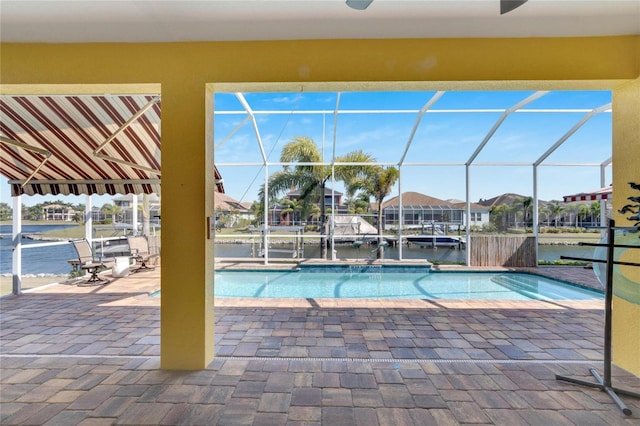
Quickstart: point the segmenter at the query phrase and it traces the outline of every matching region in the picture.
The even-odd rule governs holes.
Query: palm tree
[[[325,189],[327,181],[331,178],[332,170],[330,166],[308,164],[322,162],[322,155],[314,141],[307,137],[295,137],[283,147],[280,157],[280,162],[291,163],[304,163],[293,166],[284,166],[282,170],[271,175],[268,182],[269,194],[269,200],[274,201],[282,193],[296,188],[300,191],[301,209],[304,218],[311,212],[312,205],[319,202],[320,206],[320,236],[321,258],[326,260],[327,254]],[[334,170],[336,179],[349,182],[361,174],[361,170],[365,169],[369,166],[336,166]],[[334,159],[338,162],[365,163],[372,161],[372,156],[361,151],[356,151]],[[264,186],[260,192],[260,197],[264,200]]]
[[[497,230],[501,232],[505,232],[508,228],[508,215],[511,209],[508,204],[503,204],[491,207],[490,212],[490,221],[493,222]]]
[[[533,209],[533,198],[529,196],[530,197],[519,197],[514,200],[511,205],[511,209],[515,212],[516,220],[516,229],[517,227],[517,220],[518,212],[522,211],[524,225],[525,229],[529,223],[529,214]]]
[[[539,210],[539,224],[546,222],[547,227],[549,224],[549,218],[550,214],[549,210],[548,205],[547,203],[544,203],[540,205]],[[542,216],[544,216],[544,220],[543,221]]]
[[[282,199],[279,203],[281,205],[282,209],[280,213],[280,219],[285,225],[289,225],[290,223],[295,222],[295,212],[300,211],[301,209],[301,200]]]
[[[590,213],[589,205],[588,207],[587,205],[582,203],[578,207],[578,215],[580,219],[580,222],[581,226],[584,226],[584,222],[585,222]]]
[[[599,225],[599,221],[601,214],[601,206],[599,201],[597,201],[590,204],[589,209],[591,217],[592,224],[592,226],[594,222]]]
[[[578,227],[577,220],[578,222],[578,205],[571,203],[567,205],[566,205],[564,209],[565,212],[569,214],[569,224],[572,226]],[[575,218],[575,224],[574,221],[574,216]]]
[[[368,197],[373,197],[377,205],[377,219],[378,245],[377,256],[379,259],[383,257],[383,240],[382,236],[383,232],[382,207],[382,203],[385,197],[390,193],[393,186],[399,177],[399,172],[397,168],[393,167],[385,167],[384,166],[369,166],[364,172],[362,176],[352,179],[348,184],[348,191],[354,193],[359,190]]]
[[[259,218],[264,211],[264,205],[263,200],[259,201],[253,201],[249,209],[250,213],[254,216],[254,220],[252,221],[254,225],[258,225],[261,223],[260,222]]]
[[[564,210],[564,206],[558,201],[550,201],[548,205],[548,208],[549,212],[553,215],[554,219],[554,225],[557,229],[558,225],[558,219],[560,215],[563,211]]]
[[[530,214],[533,215],[533,198],[530,196],[526,197],[522,200],[522,205],[524,213],[524,217],[525,229],[529,223],[530,225],[530,220],[529,218]]]
[[[321,215],[321,211],[320,207],[316,204],[313,204],[311,207],[307,217],[308,217],[313,221],[317,221],[319,220]]]
[[[5,220],[11,219],[12,217],[12,209],[11,207],[8,203],[2,202],[0,204],[0,221]]]
[[[117,221],[116,219],[118,215],[122,213],[122,211],[121,207],[113,204],[112,204],[107,203],[102,206],[100,210],[103,215],[107,216],[111,216],[111,220],[114,225]]]
[[[353,199],[358,188],[354,188],[351,183],[363,177],[375,172],[373,165],[363,164],[365,165],[353,166],[336,166],[335,171],[340,180],[344,181],[346,188],[346,198]],[[336,161],[347,163],[371,163],[376,160],[369,154],[361,150],[357,150],[348,153],[343,156],[336,158]]]
[[[359,193],[355,198],[349,198],[347,202],[348,208],[349,213],[356,214],[362,214],[367,213],[370,209],[370,196],[364,193]]]
[[[22,218],[26,220],[31,220],[35,221],[43,219],[44,214],[43,205],[40,203],[33,206],[27,207],[23,204],[22,207]]]

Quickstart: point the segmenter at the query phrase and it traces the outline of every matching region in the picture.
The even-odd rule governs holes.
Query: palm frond
[[[311,138],[298,136],[284,146],[281,152],[280,161],[285,162],[321,162],[321,155],[315,143]],[[301,167],[312,167],[310,166],[296,166],[296,168]]]
[[[304,177],[294,171],[286,171],[278,171],[271,175],[268,182],[269,200],[277,199],[280,195],[300,186],[301,181]]]

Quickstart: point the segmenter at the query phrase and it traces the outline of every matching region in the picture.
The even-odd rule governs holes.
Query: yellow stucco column
[[[613,215],[617,226],[632,226],[639,222],[637,218],[640,201],[634,201],[632,197],[640,197],[640,191],[629,183],[640,185],[640,78],[613,90]],[[615,266],[613,293],[613,323],[612,327],[613,363],[640,377],[640,267]],[[640,263],[640,249],[618,249],[615,258],[620,261]],[[617,233],[615,243],[640,245],[640,233],[630,233],[626,235]],[[619,212],[625,206],[633,206],[625,213]]]
[[[213,358],[214,327],[213,314],[213,282],[207,271],[212,271],[212,266],[207,264],[207,257],[211,252],[212,242],[207,239],[206,217],[208,193],[212,193],[213,173],[208,180],[206,174],[213,166],[207,160],[208,156],[205,142],[206,128],[206,92],[204,82],[184,78],[162,84],[162,243],[163,255],[161,281],[161,367],[165,369],[203,369]]]

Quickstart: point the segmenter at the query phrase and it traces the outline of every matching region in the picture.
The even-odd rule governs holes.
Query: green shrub
[[[583,228],[579,228],[575,227],[577,228],[569,228],[564,232],[573,233],[581,233],[585,232],[585,229]]]
[[[245,218],[240,218],[242,219],[239,219],[237,224],[236,225],[237,228],[246,228],[249,226],[250,222],[249,220]]]
[[[445,262],[437,260],[429,260],[429,262],[433,265],[459,265],[463,266],[467,264],[464,262]]]
[[[481,231],[485,233],[493,233],[497,232],[497,226],[494,224],[484,224],[482,227]]]
[[[527,232],[527,230],[523,228],[509,228],[507,231],[508,233],[513,234],[526,234]]]
[[[84,275],[84,271],[80,269],[76,270],[71,270],[69,274],[69,278],[72,279],[81,277]]]

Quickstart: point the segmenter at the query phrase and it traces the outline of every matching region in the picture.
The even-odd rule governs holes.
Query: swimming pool
[[[365,298],[402,299],[430,299],[513,300],[584,300],[603,299],[602,293],[586,289],[541,276],[526,273],[452,272],[396,272],[374,273],[327,272],[315,273],[296,271],[217,271],[215,277],[215,297],[280,298],[340,298],[361,299]]]

